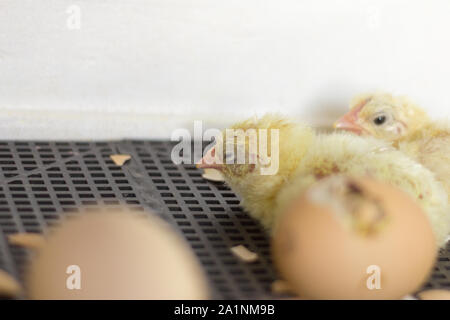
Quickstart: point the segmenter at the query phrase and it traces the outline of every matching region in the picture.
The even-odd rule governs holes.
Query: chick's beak
[[[346,114],[334,123],[334,128],[338,129],[342,129],[347,131],[351,131],[357,134],[361,134],[363,132],[363,128],[355,122],[357,122],[358,115],[356,111],[351,111],[350,112]]]
[[[214,147],[210,149],[196,165],[197,168],[204,169],[210,168],[219,170],[223,168],[223,164],[217,163],[216,164],[215,149]]]

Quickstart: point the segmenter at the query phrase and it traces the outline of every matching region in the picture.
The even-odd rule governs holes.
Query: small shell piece
[[[248,263],[252,263],[258,260],[259,258],[257,254],[251,251],[244,246],[243,245],[239,245],[231,248],[231,252],[237,257],[243,261]]]
[[[290,288],[289,283],[283,280],[276,280],[272,283],[271,288],[272,293],[277,294],[293,294],[293,290]]]
[[[428,290],[420,292],[417,296],[422,300],[450,300],[450,290],[436,289],[432,289],[434,290]]]
[[[131,156],[126,154],[112,154],[114,155],[110,155],[111,160],[118,166],[121,166],[127,162],[127,161],[131,159]]]
[[[203,178],[207,180],[217,182],[221,182],[225,181],[225,179],[223,175],[220,171],[215,169],[211,169],[207,168],[208,169],[204,169],[204,173],[202,175]]]
[[[7,297],[12,298],[16,297],[21,294],[22,289],[20,285],[11,275],[6,272],[2,270],[0,270],[0,296],[3,297]]]
[[[13,245],[19,246],[35,250],[40,248],[44,245],[46,240],[45,240],[44,236],[41,235],[36,233],[16,233],[8,236],[8,242]]]

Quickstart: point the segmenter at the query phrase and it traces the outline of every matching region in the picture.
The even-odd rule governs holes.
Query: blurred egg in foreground
[[[29,298],[34,299],[209,299],[208,284],[198,261],[186,243],[165,222],[153,216],[139,216],[134,212],[103,209],[103,211],[87,213],[68,219],[49,233],[48,240],[31,261],[26,274],[26,283]]]
[[[427,279],[434,265],[437,253],[434,236],[427,217],[418,205],[405,193],[387,184],[378,182],[368,178],[352,178],[341,176],[335,176],[321,180],[293,202],[287,211],[281,216],[273,237],[273,259],[280,273],[289,283],[291,287],[299,296],[310,299],[398,299],[419,289]]]

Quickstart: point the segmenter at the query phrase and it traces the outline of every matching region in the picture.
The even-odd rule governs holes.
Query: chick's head
[[[215,145],[208,151],[197,165],[198,168],[212,168],[220,171],[227,177],[244,177],[255,171],[256,165],[255,161],[256,153],[250,153],[249,142],[253,138],[245,135],[242,140],[238,139],[230,140],[227,142],[220,136],[216,138]]]
[[[245,210],[253,217],[259,220],[265,228],[270,229],[274,222],[274,209],[276,205],[276,199],[280,189],[292,176],[298,167],[299,162],[305,157],[308,150],[316,139],[315,133],[311,128],[294,123],[275,115],[267,115],[259,119],[255,118],[238,123],[226,130],[216,137],[216,143],[204,156],[197,166],[201,168],[214,168],[222,172],[228,186],[238,195]]]
[[[353,132],[360,135],[370,135],[388,141],[396,141],[413,133],[428,123],[429,119],[425,112],[405,97],[395,97],[387,93],[370,94],[360,95],[354,98],[350,104],[350,111],[338,120],[335,124],[335,128],[342,129]]]
[[[228,180],[243,179],[250,179],[252,177],[268,175],[277,175],[282,174],[289,169],[289,164],[294,161],[280,161],[280,157],[286,160],[301,153],[302,147],[298,148],[293,151],[293,145],[302,145],[300,141],[304,141],[306,146],[310,141],[313,134],[310,128],[299,126],[276,115],[269,114],[263,117],[249,119],[236,124],[229,128],[222,131],[222,134],[216,138],[215,145],[206,153],[201,161],[196,166],[200,168],[212,168],[220,170]],[[251,179],[246,181],[250,183]]]

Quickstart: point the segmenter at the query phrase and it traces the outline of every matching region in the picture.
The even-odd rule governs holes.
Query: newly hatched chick
[[[436,174],[436,178],[441,181],[450,197],[450,125],[434,123],[423,110],[405,97],[396,97],[386,93],[369,94],[361,95],[353,99],[350,105],[351,111],[335,122],[335,127],[356,133],[360,135],[371,136],[392,142],[393,146],[412,157]]]
[[[270,230],[276,221],[276,217],[282,212],[292,199],[321,178],[335,174],[345,174],[351,176],[369,175],[381,181],[393,184],[405,191],[420,203],[427,213],[434,231],[438,244],[442,246],[450,228],[450,223],[447,196],[441,184],[435,180],[434,175],[427,169],[410,158],[381,141],[374,138],[363,138],[346,133],[318,134],[309,127],[293,123],[274,115],[268,115],[258,119],[251,119],[235,125],[232,129],[269,129],[267,140],[271,145],[267,147],[267,155],[273,161],[278,161],[278,171],[271,175],[261,174],[261,168],[268,166],[260,163],[226,164],[231,150],[226,146],[222,159],[216,152],[215,148],[210,149],[197,167],[204,168],[213,167],[222,171],[228,184],[241,197],[244,208]],[[247,153],[248,159],[259,159],[263,156],[260,151],[251,150],[248,139],[235,142],[234,149],[243,148]],[[271,139],[277,136],[269,130],[277,128],[279,139]],[[272,144],[278,146],[277,154],[273,153]],[[258,143],[262,142],[261,137],[262,133],[257,135]]]

